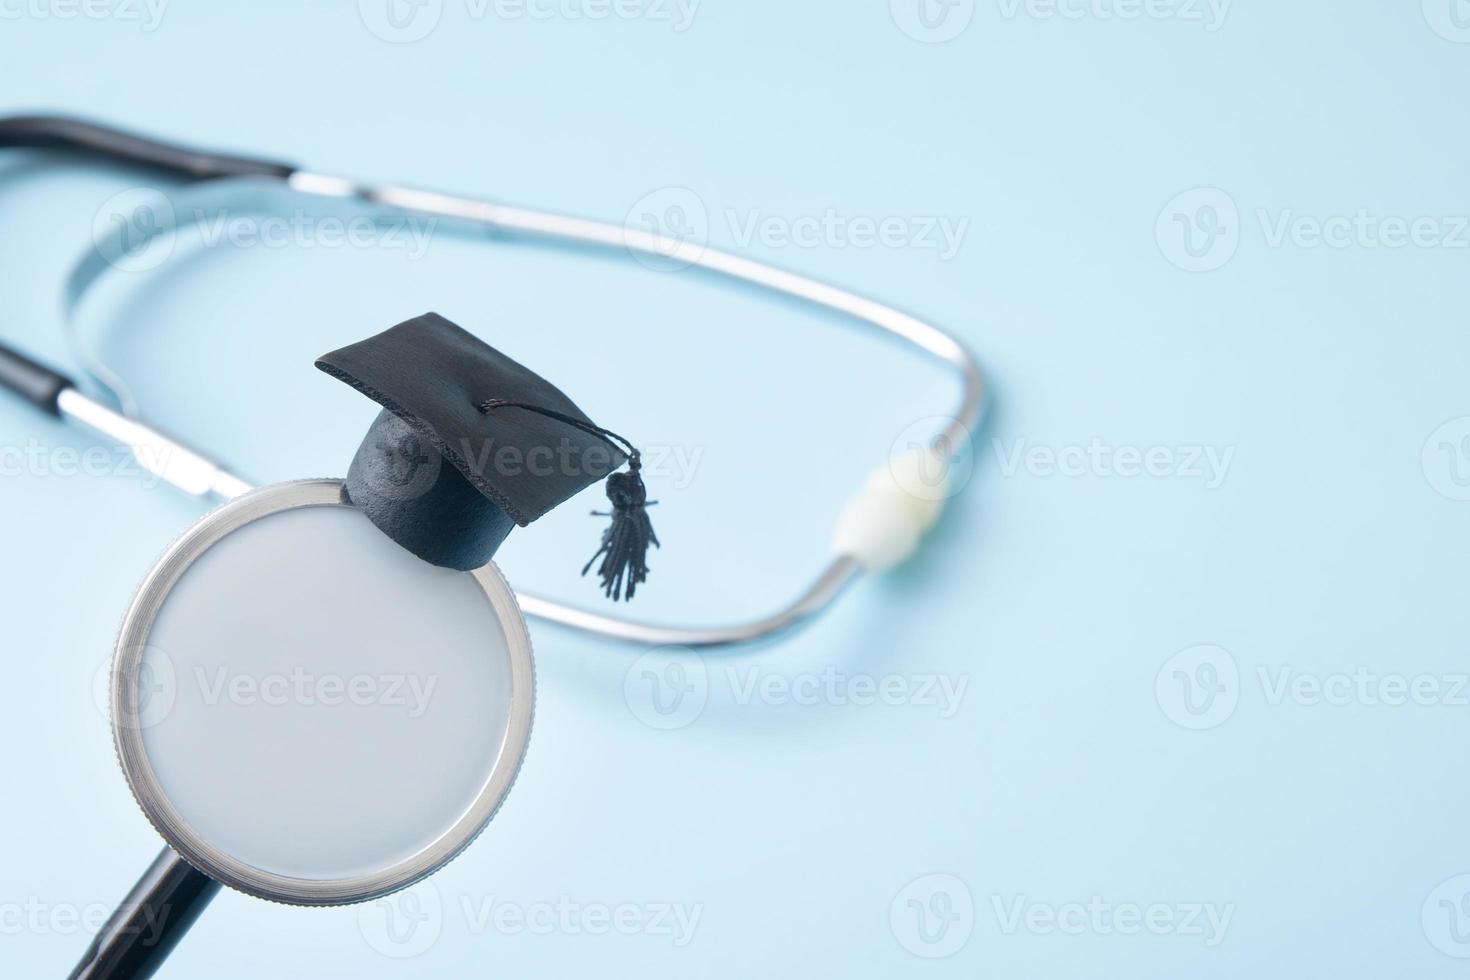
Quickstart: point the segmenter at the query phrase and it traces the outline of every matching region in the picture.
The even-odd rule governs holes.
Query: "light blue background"
[[[1062,977],[1461,976],[1433,889],[1470,868],[1464,755],[1470,706],[1274,703],[1260,673],[1431,675],[1446,693],[1466,668],[1470,506],[1442,493],[1470,456],[1424,444],[1445,421],[1469,417],[1466,244],[1386,248],[1359,232],[1342,247],[1271,241],[1276,222],[1357,214],[1430,219],[1449,237],[1467,202],[1470,49],[1441,4],[1236,1],[1214,30],[1167,1],[1130,20],[1105,0],[1051,7],[986,0],[952,9],[947,43],[916,41],[903,4],[703,0],[686,31],[659,17],[537,19],[446,0],[435,29],[417,43],[389,43],[369,31],[355,4],[171,0],[155,30],[105,4],[70,20],[64,0],[3,0],[0,46],[5,111],[62,109],[197,143],[621,222],[646,194],[686,187],[707,209],[710,243],[734,248],[749,216],[968,221],[958,255],[917,247],[748,243],[753,255],[871,293],[954,329],[982,356],[994,390],[972,481],[919,561],[854,593],[815,628],[776,648],[707,664],[708,706],[687,728],[648,728],[623,697],[632,652],[540,624],[537,731],[520,782],[487,834],[437,878],[439,938],[415,960],[380,956],[371,909],[296,910],[225,893],[176,954],[164,976]],[[604,256],[462,242],[444,234],[420,260],[393,249],[217,249],[139,276],[118,275],[83,317],[89,333],[133,380],[144,411],[259,481],[341,474],[373,409],[310,367],[317,354],[430,308],[468,325],[573,391],[593,415],[645,441],[703,453],[688,486],[654,486],[665,547],[635,608],[647,618],[700,621],[765,611],[819,569],[836,509],[909,424],[952,407],[945,375],[880,341],[754,294]],[[87,435],[3,401],[0,434],[11,461],[35,439],[42,462],[0,482],[0,589],[7,628],[5,806],[0,811],[0,961],[7,976],[63,976],[89,940],[67,913],[93,914],[121,897],[159,845],[122,782],[92,687],[133,587],[200,505],[134,478],[66,478],[44,447],[94,447]],[[4,339],[65,366],[58,291],[105,201],[140,177],[7,153],[1,183]],[[925,705],[740,703],[725,671],[759,669],[789,680],[830,668],[849,676],[943,677],[969,685],[953,718]],[[693,940],[679,949],[669,936],[477,929],[462,909],[491,899],[513,904],[700,908]],[[1005,929],[1016,900],[1050,908],[1102,902],[1229,908],[1225,937]],[[1004,468],[1013,447],[1086,447],[1233,450],[1225,481]],[[598,532],[579,504],[516,536],[501,560],[512,581],[582,602],[595,596],[575,573]],[[908,882],[936,872],[959,877],[974,900],[969,939],[947,959],[918,959],[900,942]],[[1239,668],[1234,715],[1207,731],[1184,730],[1167,660],[1200,643],[1225,647]],[[1169,201],[1202,186],[1229,195],[1222,268],[1183,272]]]

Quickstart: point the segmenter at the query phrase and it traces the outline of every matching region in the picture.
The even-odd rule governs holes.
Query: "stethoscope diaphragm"
[[[116,650],[111,698],[114,736],[121,767],[141,808],[166,841],[194,866],[223,885],[263,898],[301,906],[361,902],[409,885],[446,864],[485,827],[506,795],[526,749],[532,718],[534,679],[529,635],[511,591],[494,565],[459,572],[422,562],[386,538],[344,496],[340,480],[313,480],[274,485],[242,495],[205,517],[168,550],[145,579],[127,613]]]

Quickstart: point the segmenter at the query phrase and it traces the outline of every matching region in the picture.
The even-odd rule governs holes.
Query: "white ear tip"
[[[893,458],[886,467],[874,472],[869,479],[869,486],[874,489],[882,488],[907,498],[916,516],[922,520],[922,527],[926,531],[936,523],[949,494],[949,478],[952,468],[946,463],[940,463],[929,449],[917,449]]]
[[[870,572],[881,572],[901,564],[914,554],[924,534],[937,520],[944,503],[943,488],[936,488],[923,482],[926,452],[920,451],[897,458],[872,474],[864,487],[842,510],[834,538],[834,550],[859,560]]]
[[[922,533],[918,523],[904,508],[893,506],[894,498],[865,491],[848,502],[840,516],[834,540],[835,551],[854,557],[870,571],[883,571],[904,562],[916,549]]]

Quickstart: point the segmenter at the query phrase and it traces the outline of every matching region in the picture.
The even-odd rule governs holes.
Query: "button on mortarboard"
[[[427,562],[465,571],[486,564],[514,525],[526,525],[623,465],[630,457],[596,433],[602,431],[557,387],[441,316],[429,313],[320,358],[315,365],[384,406],[350,466],[345,488],[352,501],[389,537]],[[486,402],[509,403],[487,413]]]

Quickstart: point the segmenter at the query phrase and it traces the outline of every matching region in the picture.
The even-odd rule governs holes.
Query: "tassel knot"
[[[606,492],[612,507],[611,512],[593,512],[594,516],[609,516],[613,521],[604,532],[600,548],[582,569],[584,577],[600,557],[598,571],[606,596],[616,601],[624,596],[631,601],[638,585],[645,581],[648,573],[647,556],[649,545],[661,547],[645,508],[657,502],[648,502],[646,489],[641,477],[641,459],[635,450],[630,456],[628,473],[614,472],[607,479]]]

